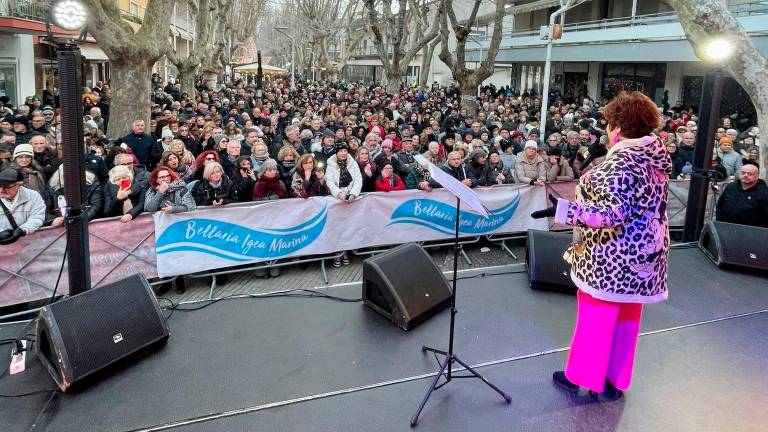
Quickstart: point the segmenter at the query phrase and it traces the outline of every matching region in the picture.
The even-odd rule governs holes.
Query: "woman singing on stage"
[[[574,241],[563,257],[571,264],[571,277],[577,287],[578,310],[575,329],[565,370],[554,372],[553,379],[556,384],[570,393],[577,394],[580,388],[585,388],[609,400],[617,400],[630,385],[643,304],[660,302],[667,298],[668,223],[666,209],[669,176],[672,170],[671,159],[660,140],[651,132],[660,126],[660,115],[655,103],[640,92],[621,93],[605,107],[603,115],[607,121],[608,150],[606,159],[579,179],[574,202],[549,196],[554,206],[531,214],[535,218],[554,216],[556,223],[574,225]]]

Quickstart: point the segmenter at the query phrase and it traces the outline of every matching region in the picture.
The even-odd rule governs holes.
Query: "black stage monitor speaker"
[[[572,242],[572,232],[554,232],[534,230],[529,230],[527,234],[526,261],[531,288],[537,290],[555,291],[575,294],[577,289],[570,277],[570,266],[562,257]]]
[[[728,266],[747,267],[764,270],[768,270],[768,228],[757,227],[714,221],[708,221],[705,225],[699,240],[699,248],[718,266]]]
[[[447,280],[426,251],[416,244],[408,243],[367,259],[363,262],[363,297],[364,303],[393,322],[404,330],[410,330],[446,307],[450,304],[451,288]]]
[[[37,321],[37,355],[62,391],[92,374],[149,347],[166,341],[170,334],[156,299],[146,279],[139,274],[114,283],[87,291],[42,308]]]

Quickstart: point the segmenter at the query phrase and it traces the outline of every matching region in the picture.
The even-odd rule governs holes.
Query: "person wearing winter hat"
[[[170,128],[166,127],[162,129],[161,135],[161,139],[156,141],[152,151],[153,156],[159,153],[161,158],[164,153],[172,151],[172,143],[174,139],[174,135]]]
[[[40,166],[34,159],[34,153],[32,145],[28,144],[18,144],[13,153],[12,162],[11,166],[20,172],[23,176],[23,186],[28,189],[36,191],[42,195],[46,187],[45,176],[43,170]]]
[[[13,130],[16,136],[16,144],[24,144],[29,142],[29,140],[33,134],[29,129],[29,120],[25,117],[20,116],[15,118],[14,118],[12,122]]]
[[[22,236],[33,233],[42,226],[45,219],[45,204],[40,194],[23,186],[23,174],[13,168],[7,168],[0,172],[0,200],[2,200],[3,212],[7,209],[9,213],[5,215],[0,214],[0,244],[8,244],[12,243]]]
[[[738,173],[742,166],[742,158],[740,154],[733,150],[733,139],[728,135],[721,138],[719,142],[719,148],[717,151],[717,156],[722,160],[722,165],[726,170],[728,176],[730,177],[738,175]]]
[[[547,168],[546,161],[537,153],[538,145],[534,140],[529,140],[525,143],[523,154],[518,156],[515,167],[515,172],[517,177],[520,182],[538,186],[544,186],[546,180]]]

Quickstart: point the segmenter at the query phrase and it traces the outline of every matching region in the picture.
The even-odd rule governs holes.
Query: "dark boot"
[[[604,393],[599,394],[599,399],[607,401],[614,401],[623,398],[623,392],[615,387],[610,381],[606,380]]]
[[[570,382],[563,371],[557,371],[553,373],[552,379],[554,383],[559,387],[569,393],[573,395],[577,395],[580,387],[576,384]]]

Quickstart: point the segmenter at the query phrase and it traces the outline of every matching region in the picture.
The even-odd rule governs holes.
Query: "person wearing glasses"
[[[213,162],[220,162],[220,157],[218,152],[214,150],[206,150],[196,157],[196,166],[194,178],[196,180],[203,180],[203,173],[205,166]]]
[[[147,190],[144,203],[144,210],[148,212],[162,211],[168,213],[178,213],[193,210],[196,206],[191,190],[173,169],[160,165],[150,175],[150,188]]]
[[[109,180],[104,189],[104,211],[105,217],[121,216],[120,222],[127,223],[139,216],[144,210],[144,203],[146,192],[149,187],[149,176],[144,169],[136,170],[133,162],[133,158],[130,154],[124,153],[115,156],[115,166],[109,172]]]
[[[33,233],[42,226],[45,218],[45,204],[40,194],[23,186],[23,174],[14,168],[8,168],[0,172],[0,199],[4,208],[3,214],[7,208],[8,213],[0,215],[0,244],[10,243],[22,236]]]

